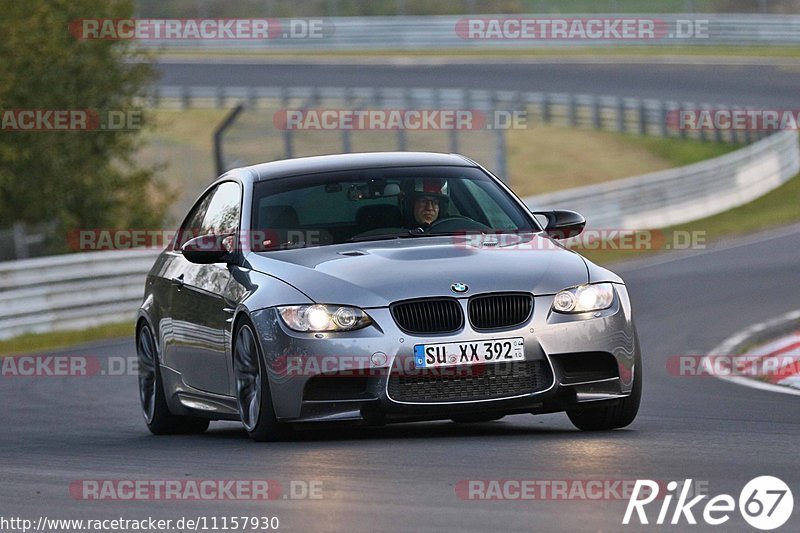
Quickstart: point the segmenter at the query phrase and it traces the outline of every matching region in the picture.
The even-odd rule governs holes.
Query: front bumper
[[[473,330],[468,321],[456,333],[419,337],[402,332],[395,323],[388,308],[366,309],[375,322],[370,327],[347,333],[301,333],[290,330],[283,324],[274,307],[253,312],[251,317],[259,334],[269,376],[270,389],[277,418],[294,423],[344,421],[379,424],[397,421],[444,419],[460,415],[558,412],[589,402],[613,402],[630,394],[634,373],[639,372],[640,354],[625,286],[618,283],[616,303],[604,311],[574,315],[562,315],[550,312],[553,295],[535,296],[534,312],[527,323],[515,328],[486,332]],[[525,364],[534,365],[540,370],[534,386],[503,395],[502,391],[485,398],[422,400],[406,401],[397,397],[396,386],[390,387],[390,380],[416,372],[413,366],[413,348],[419,344],[487,340],[522,336],[525,344]],[[458,379],[470,367],[449,367],[451,379]],[[504,377],[492,375],[486,382],[498,383]],[[498,368],[483,364],[485,370],[496,373]],[[459,301],[466,314],[467,298]]]

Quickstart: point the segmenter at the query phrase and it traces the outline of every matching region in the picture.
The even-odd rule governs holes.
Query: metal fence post
[[[685,139],[689,136],[686,128],[680,128],[680,121],[678,125],[680,139]],[[678,112],[680,113],[680,109],[684,109],[688,110],[695,109],[694,104],[684,102],[679,108]]]
[[[567,117],[569,127],[574,127],[577,125],[576,110],[576,96],[570,93],[568,103],[568,115]]]
[[[547,93],[543,94],[541,114],[542,116],[542,121],[546,124],[551,122],[552,113],[551,106],[551,99],[549,94]]]
[[[21,222],[17,222],[13,224],[13,236],[15,255],[15,259],[24,259],[29,257],[28,241],[25,229],[25,224]]]
[[[406,133],[402,126],[397,128],[397,143],[399,151],[407,151],[407,144]],[[407,90],[405,87],[402,91],[402,106],[404,110],[407,109],[409,100]]]
[[[449,129],[448,134],[448,151],[451,153],[459,153],[458,130],[457,125],[454,127]],[[443,109],[442,102],[441,89],[433,89],[434,109]],[[461,107],[461,98],[456,106],[457,110]]]
[[[293,150],[292,135],[291,130],[288,126],[283,129],[284,151],[284,157],[288,159],[293,157]],[[281,100],[282,106],[285,112],[288,107],[289,101],[289,97],[288,93],[286,89],[282,87],[280,90]]]
[[[346,128],[341,128],[342,153],[351,153],[352,151],[351,137],[350,130]],[[345,106],[349,109],[353,109],[353,94],[351,88],[345,88]]]
[[[503,182],[508,185],[510,182],[510,177],[508,176],[507,157],[506,128],[500,127],[494,127],[495,139],[495,174],[498,175]],[[497,111],[499,102],[496,94],[493,93],[491,100],[491,106],[490,113],[494,114]]]
[[[718,143],[719,143],[723,142],[723,138],[721,129],[715,127],[714,130],[714,141]]]
[[[616,97],[616,116],[617,132],[624,133],[626,129],[625,118],[625,108],[624,103],[622,98]]]
[[[242,104],[238,104],[226,117],[220,125],[218,126],[213,135],[213,139],[215,158],[215,162],[218,176],[222,175],[226,170],[225,165],[223,149],[223,140],[225,131],[234,124],[240,113],[244,110],[244,106]]]
[[[598,130],[602,128],[599,100],[598,96],[593,96],[591,102],[591,114],[592,124],[593,128]]]
[[[505,128],[495,128],[495,157],[496,161],[495,166],[495,172],[505,184],[509,184],[510,180],[507,167],[507,157],[506,134]]]
[[[182,109],[189,109],[191,106],[191,97],[190,90],[189,86],[182,86]]]
[[[643,100],[638,100],[638,131],[639,135],[644,136],[647,134],[647,117],[645,105]]]

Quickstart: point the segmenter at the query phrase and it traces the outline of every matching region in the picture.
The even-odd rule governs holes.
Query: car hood
[[[588,282],[587,266],[580,256],[553,243],[549,238],[536,234],[504,236],[497,239],[485,238],[478,242],[450,236],[387,240],[248,254],[247,261],[250,268],[281,279],[304,293],[315,302],[358,306],[366,308],[386,306],[395,301],[413,298],[440,296],[464,297],[486,292],[509,291],[525,291],[537,294],[553,294],[564,288]],[[455,283],[464,283],[469,289],[460,295],[450,288]]]

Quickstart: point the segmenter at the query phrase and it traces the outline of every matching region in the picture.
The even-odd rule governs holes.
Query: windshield
[[[480,169],[471,167],[404,167],[342,171],[263,181],[255,184],[254,190],[251,228],[253,232],[253,251],[267,251],[372,240],[411,238],[479,232],[514,232],[539,231],[529,214],[507,193]]]

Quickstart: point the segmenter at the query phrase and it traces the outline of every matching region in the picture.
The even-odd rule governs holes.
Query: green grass
[[[669,162],[671,167],[683,166],[720,156],[742,147],[738,145],[688,139],[637,136],[629,134],[614,134],[623,138],[629,144],[640,147],[648,152]]]
[[[95,341],[133,336],[134,326],[132,322],[123,322],[104,325],[81,330],[40,333],[29,333],[10,339],[0,341],[0,357],[53,350]]]
[[[507,131],[509,183],[514,192],[523,197],[569,188],[584,186],[681,166],[723,155],[737,149],[737,145],[708,142],[691,139],[648,137],[589,129],[578,129],[537,123],[531,128]],[[466,150],[466,154],[491,168],[495,165],[493,159],[481,160],[480,155]]]

